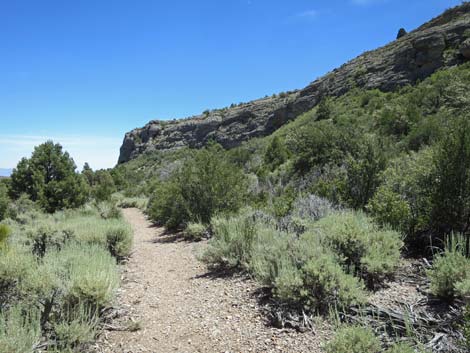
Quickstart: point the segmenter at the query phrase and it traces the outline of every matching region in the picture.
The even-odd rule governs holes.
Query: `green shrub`
[[[11,234],[11,229],[5,224],[0,224],[0,251],[6,248],[8,244],[8,239]]]
[[[433,268],[427,272],[430,282],[430,289],[433,294],[441,298],[448,300],[454,299],[457,295],[464,294],[470,294],[470,291],[466,292],[469,288],[466,288],[470,280],[470,260],[465,257],[463,247],[457,241],[457,244],[449,245],[443,254],[436,255],[433,262]]]
[[[148,214],[153,221],[161,223],[170,228],[181,226],[190,221],[200,221],[204,223],[209,223],[213,215],[222,212],[232,212],[238,210],[246,196],[247,190],[246,179],[241,169],[229,161],[221,147],[215,144],[210,144],[209,146],[195,152],[186,160],[181,168],[175,172],[171,179],[156,187],[154,194],[149,203]]]
[[[469,115],[461,117],[438,147],[435,157],[435,185],[432,197],[432,221],[435,229],[444,234],[448,234],[452,231],[457,232],[466,232],[470,225],[470,130]],[[470,252],[469,248],[466,252]]]
[[[349,327],[344,327],[338,330],[333,339],[326,345],[326,353],[379,353],[381,349],[380,341],[375,336],[373,332],[369,329],[356,326]]]
[[[272,288],[275,296],[281,301],[319,311],[324,311],[331,307],[346,307],[350,305],[362,303],[364,299],[362,287],[358,280],[351,275],[346,274],[331,252],[321,247],[318,237],[299,238],[278,230],[268,220],[264,220],[262,215],[255,212],[248,212],[244,214],[229,218],[215,218],[212,223],[214,235],[204,256],[205,261],[212,265],[236,267],[249,271],[259,280]]]
[[[364,214],[360,212],[353,212],[352,211],[335,213],[330,215],[313,224],[311,236],[320,238],[322,243],[325,247],[329,248],[339,257],[339,261],[347,268],[350,273],[369,279],[371,284],[382,277],[391,274],[398,263],[400,256],[400,250],[403,245],[400,234],[394,231],[381,229],[375,224]]]
[[[375,138],[369,137],[364,137],[359,143],[358,151],[354,155],[350,155],[346,160],[346,174],[343,188],[342,189],[342,197],[347,205],[355,209],[363,209],[374,194],[376,189],[380,183],[379,173],[385,168],[386,161],[383,149]]]
[[[187,239],[196,240],[200,240],[204,238],[206,234],[207,230],[207,227],[200,223],[193,222],[189,222],[191,223],[188,223],[184,231],[184,234]]]
[[[108,202],[102,202],[97,205],[98,210],[101,217],[102,218],[106,220],[111,219],[118,219],[122,217],[122,215],[121,211],[115,204]]]
[[[10,201],[8,195],[8,191],[6,185],[0,182],[0,221],[1,221],[5,218],[8,205]]]
[[[25,248],[10,247],[3,251],[0,257],[0,296],[16,289],[22,280],[27,276],[28,272],[32,271],[38,266],[35,257]]]
[[[73,232],[67,231],[63,231],[52,226],[48,224],[44,225],[40,225],[28,231],[28,236],[32,242],[32,253],[39,257],[43,257],[47,251],[60,249],[68,242],[74,238]]]
[[[301,303],[312,309],[325,312],[329,308],[343,309],[353,305],[357,305],[365,302],[365,298],[362,286],[356,278],[349,274],[345,273],[340,264],[335,261],[332,254],[326,252],[313,257],[306,261],[301,268],[302,287],[298,288],[293,287],[288,279],[286,282],[286,276],[280,276],[276,281],[276,293],[281,298],[292,299],[288,297],[294,294],[294,299],[299,298]],[[288,271],[283,273],[289,275]]]
[[[0,312],[0,352],[9,353],[32,353],[35,351],[34,347],[40,343],[41,333],[39,319],[39,313],[33,308],[28,308],[18,305],[12,307],[6,311]]]
[[[148,205],[148,198],[144,197],[127,197],[129,198],[124,198],[118,201],[117,206],[121,208],[138,208],[142,210],[146,209]]]
[[[395,229],[407,235],[405,239],[407,244],[422,249],[425,245],[419,236],[421,234],[430,228],[430,218],[432,206],[431,197],[434,170],[433,163],[433,150],[429,149],[425,149],[417,153],[412,153],[401,158],[391,161],[389,167],[383,172],[382,177],[383,183],[370,201],[367,207],[372,215],[380,224],[389,225]]]
[[[191,218],[189,212],[186,208],[185,202],[181,194],[181,190],[179,185],[175,179],[171,179],[163,183],[156,185],[150,198],[146,212],[151,220],[159,224],[165,225],[168,229],[175,229],[177,228],[186,222]]]
[[[118,225],[111,227],[106,232],[106,240],[108,249],[111,255],[119,259],[129,256],[131,252],[132,248],[132,231],[129,225]]]
[[[20,223],[24,223],[30,214],[37,212],[38,207],[29,197],[28,195],[23,193],[19,197],[19,198],[9,203],[8,207],[6,211],[6,217],[19,222]]]
[[[73,244],[63,249],[60,253],[55,255],[61,257],[64,262],[63,268],[67,268],[67,287],[66,302],[72,305],[83,304],[95,308],[101,308],[110,304],[115,290],[119,284],[119,277],[116,266],[116,262],[106,250],[95,245]]]
[[[212,265],[224,267],[236,267],[244,269],[248,268],[250,263],[252,250],[253,246],[259,227],[251,213],[246,213],[231,217],[214,217],[211,222],[213,236],[203,256],[204,261]]]
[[[94,339],[97,333],[99,319],[96,310],[88,308],[83,305],[78,305],[78,306],[66,309],[59,322],[54,323],[54,331],[56,338],[56,344],[59,349],[64,350],[64,349],[81,348],[84,344],[91,343]]]
[[[283,140],[278,136],[274,136],[273,138],[267,147],[265,152],[263,161],[270,171],[274,170],[285,162],[288,158],[288,151]]]

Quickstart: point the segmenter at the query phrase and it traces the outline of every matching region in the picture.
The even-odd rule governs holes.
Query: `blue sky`
[[[62,143],[80,167],[87,160],[94,169],[115,165],[124,133],[153,119],[177,118],[197,114],[206,109],[221,107],[274,93],[303,87],[316,78],[367,50],[373,49],[394,39],[400,26],[410,30],[460,2],[456,0],[282,0],[202,0],[198,1],[104,0],[0,0],[0,167],[13,167],[22,156],[28,156],[34,146],[50,138]]]

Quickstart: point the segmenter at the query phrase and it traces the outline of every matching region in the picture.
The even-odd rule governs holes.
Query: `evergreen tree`
[[[31,199],[39,204],[42,208],[48,212],[54,212],[59,209],[78,207],[86,202],[88,194],[88,188],[83,177],[75,172],[76,167],[74,162],[67,152],[63,152],[61,144],[54,144],[51,140],[36,147],[35,148],[31,158],[23,158],[14,170],[11,176],[11,193],[14,198],[18,198],[23,193],[27,194]]]

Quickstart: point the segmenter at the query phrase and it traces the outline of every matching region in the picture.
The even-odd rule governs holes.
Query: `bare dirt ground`
[[[162,228],[153,227],[138,209],[125,209],[124,216],[134,229],[134,249],[131,259],[123,268],[123,282],[118,297],[118,306],[126,313],[110,325],[123,326],[134,320],[140,325],[140,331],[105,331],[100,339],[98,351],[118,353],[157,352],[288,352],[321,352],[321,345],[330,335],[328,327],[320,323],[314,331],[301,333],[294,330],[278,329],[268,326],[265,316],[261,313],[255,293],[256,287],[252,281],[236,276],[222,277],[212,275],[196,256],[208,245],[204,242],[195,243],[187,242],[173,235],[166,235]]]

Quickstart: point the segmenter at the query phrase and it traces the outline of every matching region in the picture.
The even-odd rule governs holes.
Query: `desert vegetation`
[[[31,158],[21,160],[11,177],[0,182],[0,300],[0,352],[17,353],[45,351],[58,352],[72,352],[85,351],[89,344],[93,343],[106,318],[106,312],[112,305],[120,280],[117,263],[130,255],[132,243],[132,231],[129,225],[123,220],[115,202],[105,201],[109,185],[114,185],[111,177],[95,177],[110,174],[105,171],[93,173],[94,183],[89,185],[85,176],[76,172],[73,161],[60,145],[48,142],[35,148]]]
[[[387,93],[376,90],[353,89],[342,97],[324,99],[317,107],[276,131],[272,136],[251,140],[236,148],[225,150],[214,142],[199,150],[181,149],[144,155],[116,168],[113,173],[135,180],[139,186],[131,191],[125,188],[121,192],[129,197],[151,197],[146,212],[152,220],[172,230],[182,230],[186,238],[197,240],[209,237],[209,244],[202,258],[210,267],[240,271],[256,279],[260,286],[269,290],[273,299],[280,305],[316,315],[334,315],[346,323],[352,308],[364,307],[373,293],[391,281],[404,260],[427,258],[428,268],[421,274],[429,284],[427,295],[459,308],[457,320],[463,326],[453,325],[454,340],[463,343],[464,303],[468,295],[468,191],[470,168],[467,164],[470,139],[467,113],[468,92],[462,89],[470,84],[470,66],[464,65],[435,73],[419,84]],[[354,327],[343,331],[327,350],[331,352],[340,352],[350,345],[348,339],[358,342],[359,351],[372,352],[385,345],[392,352],[407,352],[420,346],[424,337],[410,332],[389,334],[392,339],[381,342],[366,329]],[[393,344],[401,336],[408,336],[406,344]]]

